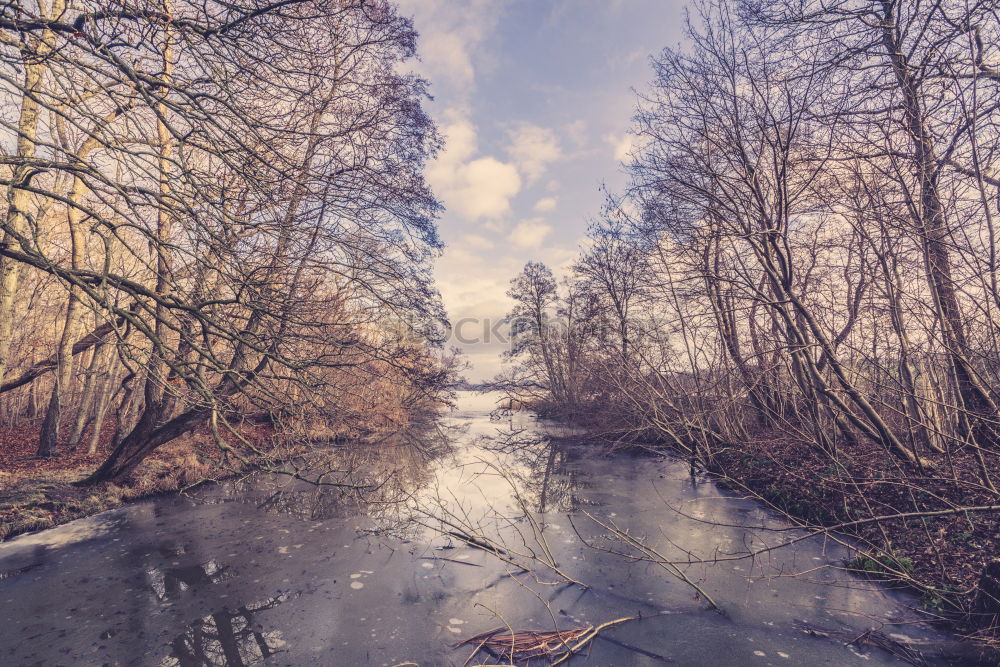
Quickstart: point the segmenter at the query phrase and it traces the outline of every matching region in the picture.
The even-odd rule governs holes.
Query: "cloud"
[[[470,48],[476,40],[467,37],[455,32],[441,32],[432,39],[424,38],[421,42],[420,53],[425,69],[433,73],[432,80],[439,85],[445,84],[459,89],[473,84],[475,79],[475,71],[470,53]]]
[[[448,307],[449,318],[454,328],[447,346],[459,346],[475,366],[467,372],[467,377],[476,381],[492,377],[499,369],[501,353],[507,349],[505,341],[491,335],[497,325],[513,304],[505,294],[510,280],[523,267],[523,259],[494,251],[489,251],[489,257],[483,255],[484,251],[473,247],[477,244],[476,235],[465,235],[460,243],[452,245],[435,266],[436,282]]]
[[[541,218],[534,218],[518,223],[507,237],[508,241],[521,248],[539,248],[552,230],[552,227],[543,223]]]
[[[461,241],[462,245],[468,248],[478,250],[486,250],[491,249],[495,246],[494,242],[484,236],[473,234],[467,234],[462,237]]]
[[[446,141],[445,148],[436,162],[440,164],[456,164],[467,160],[475,154],[478,146],[477,133],[475,126],[458,112],[452,109],[444,114],[451,117],[450,122],[446,122],[440,129]]]
[[[552,247],[545,249],[540,259],[546,263],[553,271],[557,278],[561,278],[571,273],[573,265],[579,258],[579,249],[571,247]]]
[[[612,146],[614,160],[618,162],[625,162],[629,158],[631,153],[635,147],[635,136],[627,132],[626,134],[619,136],[611,134],[605,136],[605,141]]]
[[[508,4],[506,0],[469,0],[459,3],[448,0],[397,0],[402,14],[412,16],[419,34],[418,49],[420,61],[414,65],[417,72],[431,81],[436,95],[449,99],[449,104],[466,104],[474,93],[477,69],[490,66],[492,57],[483,46],[487,38],[495,32],[499,19]]]
[[[529,183],[534,182],[544,174],[548,164],[561,158],[563,154],[557,137],[552,130],[529,123],[521,123],[509,131],[508,135],[510,142],[507,151],[508,155],[524,175]]]
[[[493,219],[505,216],[510,212],[510,201],[521,189],[520,174],[514,165],[489,156],[472,159],[477,151],[477,136],[475,127],[468,120],[461,119],[444,126],[443,131],[446,138],[446,149],[427,169],[427,180],[449,210],[471,222],[485,218]]]
[[[583,149],[588,144],[587,129],[587,122],[581,118],[566,125],[562,130],[577,149]]]
[[[460,173],[460,177],[465,182],[456,194],[455,208],[467,217],[473,219],[484,217],[496,217],[506,214],[510,209],[510,199],[520,191],[521,180],[517,171],[512,165],[501,162],[490,156],[471,161]]]
[[[548,212],[554,210],[557,204],[557,198],[553,197],[544,197],[536,202],[533,207],[533,210],[537,212]]]
[[[457,166],[454,170],[447,174],[444,181],[440,180],[437,175],[431,177],[431,183],[440,194],[448,208],[471,222],[484,218],[494,218],[506,215],[510,212],[510,201],[521,189],[521,178],[513,165],[501,162],[492,157],[484,157]]]

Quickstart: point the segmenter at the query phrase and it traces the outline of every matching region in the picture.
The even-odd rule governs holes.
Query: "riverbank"
[[[55,457],[37,458],[39,430],[35,420],[16,425],[0,425],[0,541],[28,532],[45,529],[120,506],[136,500],[180,491],[203,482],[220,480],[280,465],[304,454],[323,443],[373,443],[397,433],[418,429],[435,420],[450,403],[451,394],[443,390],[403,402],[398,395],[387,394],[374,403],[342,403],[337,418],[300,417],[271,422],[265,413],[230,425],[219,435],[224,442],[220,446],[207,423],[154,450],[124,481],[77,487],[109,457],[117,425],[113,416],[104,422],[94,454],[79,448],[60,447]]]
[[[182,491],[206,482],[221,481],[260,470],[274,469],[304,457],[322,443],[349,443],[355,451],[353,458],[363,457],[366,448],[352,446],[381,442],[397,433],[408,433],[424,424],[430,411],[422,410],[409,415],[406,422],[383,420],[365,424],[360,422],[331,427],[327,425],[301,425],[292,433],[279,433],[267,423],[248,423],[237,428],[239,439],[231,438],[224,451],[216,442],[208,426],[201,427],[155,450],[126,480],[83,486],[76,485],[87,477],[109,456],[114,425],[110,424],[104,429],[96,452],[66,451],[47,459],[36,458],[37,433],[27,433],[10,428],[0,431],[0,542],[25,533],[49,528],[124,505],[133,501]],[[348,468],[359,464],[352,460]]]
[[[996,497],[967,483],[922,474],[888,465],[885,453],[858,448],[840,457],[836,466],[824,455],[789,440],[752,441],[719,452],[709,469],[728,487],[749,492],[774,508],[811,526],[837,529],[855,539],[863,552],[845,565],[871,577],[917,590],[928,613],[943,614],[972,631],[980,625],[971,616],[976,602],[979,580],[990,559],[1000,552],[1000,529],[994,515],[972,511],[948,513],[962,507],[987,507],[995,504]],[[951,460],[957,480],[976,478],[971,462]],[[896,515],[910,515],[873,521],[873,517],[892,517]]]
[[[120,484],[104,483],[84,487],[75,485],[94,471],[108,455],[109,432],[96,453],[68,452],[49,459],[34,458],[36,444],[31,437],[21,437],[13,428],[3,431],[0,452],[0,541],[25,533],[48,528],[114,508],[135,500],[178,491],[203,481],[225,478],[254,468],[254,461],[231,458],[223,460],[217,447],[203,434],[195,433],[162,447],[145,460],[130,479]]]
[[[921,472],[901,465],[886,453],[858,445],[840,452],[835,465],[827,455],[790,438],[758,436],[735,445],[718,447],[700,468],[712,476],[720,486],[763,503],[806,528],[818,532],[830,531],[841,534],[858,550],[855,557],[844,561],[844,568],[888,586],[916,592],[923,612],[946,623],[950,628],[995,650],[1000,649],[996,617],[1000,602],[980,591],[984,570],[1000,553],[1000,526],[996,511],[962,511],[958,509],[996,507],[996,495],[978,485],[974,458],[939,454],[927,457],[928,468]],[[661,451],[667,446],[631,439],[628,445]]]
[[[977,613],[992,621],[990,606],[1000,611],[1000,601],[982,599],[978,592],[983,571],[1000,553],[1000,510],[958,511],[962,508],[998,508],[996,494],[980,484],[976,458],[968,452],[924,453],[925,468],[918,470],[879,449],[861,443],[843,447],[834,459],[804,442],[763,430],[750,431],[745,441],[702,447],[697,467],[710,475],[723,487],[759,501],[809,529],[841,531],[858,549],[857,557],[845,563],[845,568],[889,585],[916,591],[927,614],[942,616],[961,630],[994,641],[997,627],[984,628]],[[530,407],[534,412],[586,430],[594,442],[613,447],[633,447],[655,452],[669,451],[685,459],[692,455],[648,431],[637,432],[617,422],[615,412],[606,408],[567,415],[557,407],[540,401]]]

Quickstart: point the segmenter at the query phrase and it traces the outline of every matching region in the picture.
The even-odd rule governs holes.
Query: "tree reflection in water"
[[[285,644],[280,631],[264,631],[260,624],[254,622],[254,614],[273,608],[288,599],[287,593],[242,606],[232,612],[224,609],[197,620],[171,642],[171,654],[161,661],[161,667],[183,667],[214,666],[238,667],[261,664],[269,657],[281,651]]]
[[[496,465],[501,466],[522,500],[536,512],[543,513],[551,511],[572,512],[579,508],[580,500],[576,492],[579,485],[577,472],[567,464],[579,457],[578,452],[561,438],[554,438],[530,429],[511,426],[506,429],[498,429],[496,433],[480,436],[475,445],[498,456]]]
[[[582,503],[577,494],[579,479],[574,465],[568,465],[579,454],[569,441],[510,424],[473,439],[468,446],[458,450],[450,466],[438,471],[435,485],[426,489],[412,504],[411,522],[439,535],[446,542],[437,548],[452,548],[455,540],[490,553],[509,566],[524,572],[533,572],[539,582],[551,583],[564,582],[578,584],[557,560],[550,538],[568,539],[557,515],[572,513]]]
[[[202,588],[206,585],[218,583],[230,577],[229,567],[221,565],[214,560],[210,560],[200,565],[182,566],[162,569],[151,567],[146,567],[146,574],[154,593],[161,602],[178,598],[180,593],[191,588]]]
[[[368,515],[377,530],[397,532],[405,523],[405,504],[430,479],[430,462],[446,451],[456,435],[440,424],[419,432],[409,431],[375,443],[330,444],[283,464],[280,468],[227,481],[196,495],[197,502],[210,503],[234,501],[252,503],[261,510],[289,515],[303,520],[318,521],[349,516]],[[172,641],[170,655],[161,662],[161,667],[215,665],[238,666],[260,664],[285,646],[280,631],[265,631],[254,619],[256,613],[275,607],[289,598],[283,594],[241,606],[234,611],[224,609],[198,619]],[[149,568],[147,574],[153,591],[161,601],[177,597],[183,591],[215,583],[228,577],[228,569],[212,560],[200,565],[165,569]]]
[[[414,501],[436,473],[430,464],[453,450],[450,443],[470,442],[463,425],[442,426],[417,434],[409,432],[375,444],[331,445],[284,464],[282,471],[261,472],[219,484],[219,492],[198,493],[199,502],[248,502],[267,512],[276,512],[309,521],[363,515],[370,518],[373,531],[400,537],[421,527],[411,521]],[[510,484],[510,495],[522,513],[570,512],[578,507],[576,475],[567,464],[575,458],[574,449],[539,433],[511,427],[474,440],[472,448],[485,450],[497,459],[488,466],[501,471]],[[170,643],[170,655],[161,662],[161,667],[215,665],[257,665],[286,647],[280,631],[265,631],[254,615],[287,601],[288,595],[279,595],[232,609],[222,609],[196,620]],[[226,567],[211,559],[201,565],[147,570],[150,586],[161,601],[176,598],[184,591],[217,583],[230,576]],[[476,535],[482,526],[469,527],[469,532]]]
[[[217,493],[209,491],[198,496],[197,501],[204,503],[239,501],[252,504],[264,511],[283,514],[307,521],[323,521],[328,519],[367,516],[378,529],[397,531],[405,519],[405,504],[417,491],[428,483],[432,474],[429,463],[448,451],[455,440],[454,428],[439,423],[425,428],[408,430],[374,442],[331,443],[266,471],[261,471],[219,483]]]

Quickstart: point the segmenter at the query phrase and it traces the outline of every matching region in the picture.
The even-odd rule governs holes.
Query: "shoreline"
[[[802,456],[801,445],[789,441],[775,452],[774,441],[756,440],[715,452],[711,465],[696,464],[696,468],[724,490],[755,501],[819,537],[826,531],[843,536],[857,556],[845,562],[842,569],[874,581],[890,589],[907,591],[916,597],[920,606],[914,608],[987,653],[994,662],[980,664],[1000,664],[1000,647],[992,636],[977,633],[974,617],[980,580],[986,567],[1000,557],[1000,531],[988,514],[970,517],[960,512],[943,516],[902,518],[860,523],[866,518],[852,514],[851,500],[859,500],[863,495],[852,495],[825,478],[816,481],[815,455]],[[669,444],[637,439],[613,441],[599,435],[588,438],[592,443],[602,443],[684,461],[690,460],[690,454]],[[900,499],[883,492],[895,482],[887,476],[866,499],[882,507],[899,503]],[[868,462],[861,456],[846,463],[855,469],[863,469]],[[942,586],[930,583],[939,575],[953,582]],[[892,551],[875,545],[879,539],[887,539]],[[799,456],[781,456],[794,447]],[[926,530],[913,529],[920,523]],[[930,554],[926,542],[933,542]]]
[[[83,487],[74,485],[91,473],[100,464],[89,462],[47,470],[24,476],[12,482],[0,479],[0,545],[19,536],[48,529],[148,498],[178,493],[206,482],[220,481],[261,469],[252,462],[244,464],[235,458],[222,465],[210,461],[204,446],[184,442],[168,446],[148,459],[134,477],[121,484],[105,482]]]

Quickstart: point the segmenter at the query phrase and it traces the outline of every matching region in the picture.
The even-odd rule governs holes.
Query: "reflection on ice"
[[[54,548],[67,546],[76,543],[108,535],[119,524],[122,510],[114,510],[94,516],[75,520],[59,526],[41,531],[18,536],[4,543],[4,555],[8,555],[20,549],[28,549],[38,547],[50,547]]]
[[[255,620],[255,614],[271,609],[288,600],[288,595],[280,595],[244,605],[233,611],[223,609],[198,619],[172,641],[170,654],[160,662],[161,667],[200,667],[205,666],[240,667],[263,664],[266,659],[283,650],[287,646],[279,630],[266,631]]]
[[[161,568],[149,566],[145,572],[149,584],[158,600],[163,601],[175,599],[182,593],[192,588],[199,588],[224,581],[231,576],[229,567],[218,564],[215,560],[210,560],[205,563],[196,565]]]
[[[643,618],[615,626],[591,646],[590,664],[653,664],[662,657],[678,664],[744,665],[753,664],[895,664],[898,657],[870,643],[847,647],[840,638],[906,636],[907,644],[945,639],[918,620],[909,600],[837,569],[845,550],[834,542],[811,539],[770,550],[798,534],[759,506],[723,492],[708,479],[691,476],[685,463],[606,450],[545,426],[523,411],[491,423],[492,397],[465,394],[458,410],[430,433],[397,438],[371,447],[335,445],[274,471],[198,488],[188,496],[161,498],[0,545],[0,664],[153,664],[170,665],[343,664],[461,664],[472,648],[452,649],[454,642],[500,627],[560,633],[635,615]],[[712,599],[725,614],[709,609]]]

